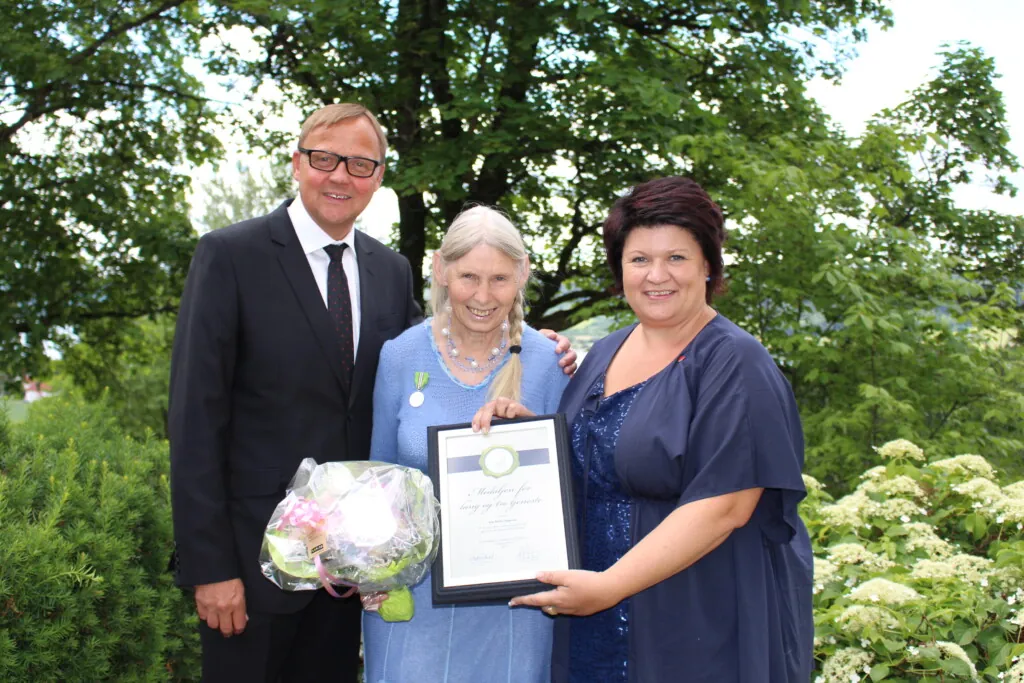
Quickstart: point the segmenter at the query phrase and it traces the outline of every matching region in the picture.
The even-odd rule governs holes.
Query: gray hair
[[[452,222],[437,252],[441,269],[445,269],[476,247],[482,245],[490,246],[509,257],[519,268],[517,295],[508,316],[509,345],[521,345],[524,319],[525,289],[528,272],[527,252],[521,235],[504,213],[488,206],[479,205],[462,211]],[[512,354],[508,361],[495,378],[489,393],[490,398],[506,397],[518,402],[521,398],[522,367],[520,354]],[[434,276],[431,283],[431,308],[435,317],[444,311],[449,299],[448,289]]]

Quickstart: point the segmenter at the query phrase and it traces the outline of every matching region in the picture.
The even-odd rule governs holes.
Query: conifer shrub
[[[194,612],[189,599],[175,586],[167,567],[172,541],[166,442],[150,437],[137,442],[121,433],[108,407],[72,398],[47,399],[34,405],[25,423],[14,425],[0,419],[0,680],[10,683],[49,681],[198,681],[198,641]]]
[[[809,494],[800,511],[812,536],[815,554],[815,651],[817,666],[814,683],[986,681],[1024,683],[1024,482],[1004,484],[991,464],[982,456],[929,457],[913,443],[899,439],[876,449],[880,463],[861,474],[855,491],[835,501],[816,480],[805,476]]]

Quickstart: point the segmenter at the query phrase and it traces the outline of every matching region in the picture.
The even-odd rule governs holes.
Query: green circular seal
[[[511,474],[519,465],[519,454],[512,446],[504,445],[495,445],[487,448],[481,453],[479,461],[481,469],[485,475],[497,478]]]

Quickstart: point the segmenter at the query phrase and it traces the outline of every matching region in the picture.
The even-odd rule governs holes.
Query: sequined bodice
[[[615,563],[630,549],[632,541],[632,501],[623,490],[616,472],[614,456],[622,425],[634,401],[646,382],[628,388],[603,399],[604,379],[602,375],[589,390],[587,403],[597,408],[581,411],[572,425],[573,467],[577,493],[577,512],[581,531],[583,567],[588,570],[603,571]],[[574,683],[625,683],[627,679],[629,616],[629,599],[610,609],[574,623],[570,645],[570,680]]]

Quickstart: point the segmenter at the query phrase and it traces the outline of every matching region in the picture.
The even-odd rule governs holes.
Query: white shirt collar
[[[349,247],[348,251],[355,256],[355,243],[354,236],[356,231],[354,226],[342,240],[336,241],[321,228],[313,219],[305,208],[299,195],[294,200],[287,209],[288,213],[304,253],[308,255],[328,245],[345,243]]]

